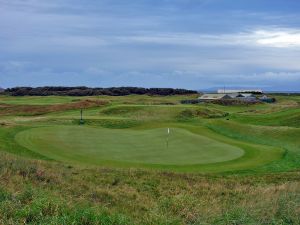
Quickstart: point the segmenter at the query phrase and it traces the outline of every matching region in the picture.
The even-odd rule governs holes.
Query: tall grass
[[[230,175],[232,176],[185,174],[149,171],[136,169],[120,169],[97,168],[93,169],[79,168],[48,162],[22,159],[15,156],[1,153],[0,172],[0,223],[5,224],[139,224],[300,224],[300,172],[252,176]]]

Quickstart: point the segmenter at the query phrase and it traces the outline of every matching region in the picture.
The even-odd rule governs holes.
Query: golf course
[[[264,103],[233,105],[226,105],[209,103],[191,104],[181,104],[182,100],[196,99],[198,94],[185,95],[156,96],[144,95],[112,96],[29,96],[17,97],[4,95],[0,96],[0,152],[2,160],[0,164],[0,185],[6,188],[0,189],[0,214],[4,219],[0,220],[4,224],[9,222],[12,214],[18,215],[10,222],[15,223],[25,219],[28,224],[43,220],[45,224],[84,224],[84,217],[96,222],[100,217],[104,222],[98,224],[141,224],[142,219],[145,224],[295,224],[299,223],[300,151],[300,95],[274,95],[277,101],[273,103]],[[195,202],[197,197],[212,204],[201,205]],[[30,201],[12,200],[23,196],[29,196]],[[263,210],[271,206],[277,207],[277,211],[268,212]],[[261,203],[256,202],[265,195],[271,195]],[[205,216],[200,214],[211,210],[215,211]],[[270,216],[274,218],[275,223],[269,223]],[[81,207],[91,210],[81,212]],[[281,207],[289,210],[288,215]],[[187,212],[181,207],[189,207]],[[56,212],[52,207],[58,207]]]
[[[58,126],[39,128],[23,131],[16,136],[16,140],[20,145],[54,159],[61,160],[75,159],[78,162],[83,162],[102,165],[100,163],[107,160],[124,162],[141,163],[168,165],[203,164],[226,161],[241,157],[244,153],[242,149],[221,143],[205,137],[193,134],[182,129],[172,129],[172,138],[169,139],[170,144],[166,143],[166,138],[165,129],[154,129],[141,131],[101,129],[80,127],[76,128],[69,126],[62,127]]]

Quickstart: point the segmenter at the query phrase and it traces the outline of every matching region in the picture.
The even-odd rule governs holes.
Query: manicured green
[[[242,149],[231,145],[214,140],[210,138],[192,133],[184,129],[170,127],[170,135],[167,134],[167,128],[163,128],[140,130],[93,128],[85,126],[53,126],[51,127],[34,128],[18,133],[16,137],[17,142],[23,146],[33,151],[54,159],[62,161],[72,161],[83,162],[87,164],[96,164],[101,165],[104,161],[127,162],[146,164],[180,165],[207,164],[232,160],[240,157],[245,153]]]

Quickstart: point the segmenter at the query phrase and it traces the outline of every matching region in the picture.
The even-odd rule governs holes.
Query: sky
[[[101,87],[124,86],[185,88],[197,90],[221,87],[260,88],[271,91],[300,91],[300,1],[296,0],[0,0],[0,87],[29,86],[80,86]]]

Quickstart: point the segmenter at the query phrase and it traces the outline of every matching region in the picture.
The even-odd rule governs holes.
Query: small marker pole
[[[167,132],[167,149],[169,145],[169,139],[170,129],[168,127]]]
[[[83,124],[83,109],[81,109],[80,112],[80,124]]]

